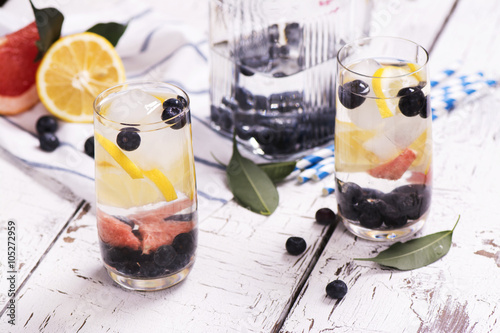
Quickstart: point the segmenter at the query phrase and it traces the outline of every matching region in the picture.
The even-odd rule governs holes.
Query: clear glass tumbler
[[[388,37],[373,37],[357,40],[344,46],[338,53],[336,131],[335,136],[336,196],[339,214],[348,230],[360,237],[373,240],[395,240],[410,236],[422,227],[429,212],[432,186],[431,172],[432,168],[432,118],[430,104],[430,87],[428,75],[428,53],[423,47],[404,39]]]
[[[169,287],[183,280],[189,273],[194,261],[197,244],[197,200],[189,98],[185,92],[175,86],[159,82],[136,82],[122,84],[108,89],[101,93],[94,102],[95,152],[97,215],[97,225],[102,257],[106,268],[112,279],[125,288],[136,290],[156,290]]]

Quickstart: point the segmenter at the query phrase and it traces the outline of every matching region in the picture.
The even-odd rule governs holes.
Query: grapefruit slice
[[[407,148],[402,153],[392,160],[371,169],[367,171],[372,177],[391,180],[395,180],[400,179],[413,162],[417,157],[417,155],[415,151],[411,149]]]
[[[35,42],[40,39],[35,21],[27,26],[15,32],[4,37],[0,37],[0,114],[7,115],[12,115],[20,113],[29,109],[38,102],[38,96],[36,88],[36,73],[40,62],[34,62],[38,52]]]
[[[117,247],[127,247],[136,250],[141,249],[144,254],[148,254],[163,245],[170,245],[177,234],[188,232],[194,228],[196,221],[180,221],[170,220],[166,221],[165,219],[191,206],[194,202],[188,199],[184,199],[161,207],[156,209],[138,213],[127,216],[126,218],[135,224],[136,234],[134,234],[132,226],[100,210],[97,211],[98,223],[98,233],[101,240],[109,245]],[[193,213],[193,217],[197,216]]]

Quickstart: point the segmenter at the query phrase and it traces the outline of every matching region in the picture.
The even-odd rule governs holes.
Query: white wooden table
[[[452,248],[445,257],[427,267],[405,272],[384,268],[374,263],[355,261],[351,258],[374,256],[389,245],[354,238],[342,225],[323,227],[313,221],[316,210],[323,207],[336,208],[334,196],[320,196],[321,182],[299,185],[292,181],[279,185],[280,205],[272,216],[265,217],[249,212],[230,200],[204,214],[208,204],[200,199],[200,232],[197,262],[187,280],[172,288],[157,292],[133,292],[122,289],[111,281],[101,263],[92,204],[75,196],[61,184],[24,165],[0,148],[0,332],[422,332],[500,332],[500,223],[499,210],[500,188],[500,89],[496,88],[463,102],[451,113],[434,121],[434,187],[432,209],[427,223],[418,236],[452,228],[460,213],[461,220],[455,231]],[[500,2],[493,0],[472,1],[468,0],[401,0],[397,1],[376,1],[372,29],[373,33],[402,36],[422,44],[431,51],[431,74],[460,58],[467,73],[481,71],[500,79]],[[9,325],[6,237],[7,221],[15,221],[17,227],[18,271],[16,281],[16,326]],[[218,186],[226,186],[222,170],[199,165],[198,187],[206,192],[217,192]],[[210,160],[210,152],[201,151],[202,142],[217,134],[203,126],[193,126],[195,155]],[[284,245],[288,236],[301,236],[308,242],[307,252],[297,257],[287,255]],[[326,283],[336,279],[344,280],[350,290],[342,300],[334,300],[325,296]],[[183,5],[190,10],[200,10],[191,19],[204,16],[203,6]],[[229,143],[220,149],[220,159],[229,158]],[[154,5],[164,9],[175,1],[154,1]],[[221,180],[216,182],[203,177],[209,172]]]

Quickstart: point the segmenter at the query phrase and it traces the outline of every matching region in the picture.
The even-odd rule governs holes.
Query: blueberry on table
[[[336,215],[335,214],[331,209],[327,208],[321,208],[316,212],[315,216],[316,222],[322,225],[328,225],[334,223],[336,219]]]
[[[91,136],[85,141],[84,148],[85,153],[89,156],[93,158],[94,158],[94,136]]]
[[[370,89],[367,83],[361,80],[354,80],[339,86],[338,90],[338,94],[339,100],[342,105],[348,109],[353,109],[358,107],[363,104],[366,98],[364,97],[369,93]]]
[[[401,97],[398,104],[400,110],[402,114],[408,117],[413,117],[420,114],[426,103],[426,98],[422,90],[418,87],[407,87],[399,90],[397,96]]]
[[[127,127],[121,129],[117,136],[116,141],[117,145],[122,149],[126,151],[134,151],[139,147],[141,142],[141,138],[139,134],[139,130],[133,127]]]
[[[46,132],[47,133],[42,133],[39,137],[40,148],[44,151],[49,152],[51,152],[55,150],[59,145],[59,141],[57,137],[54,133]]]
[[[170,124],[172,129],[180,129],[184,127],[185,126],[187,122],[186,117],[181,108],[172,106],[167,106],[163,111],[161,117],[164,122],[165,120],[165,123]]]
[[[327,284],[326,289],[326,294],[330,297],[334,299],[339,299],[343,298],[346,294],[348,290],[347,286],[344,281],[339,280],[335,280]]]
[[[48,115],[39,118],[36,123],[36,130],[39,135],[43,134],[44,133],[55,133],[58,128],[58,124],[56,118],[52,116]]]
[[[298,255],[302,253],[306,250],[307,245],[304,239],[300,237],[291,237],[287,239],[286,244],[286,249],[289,254],[294,255]]]

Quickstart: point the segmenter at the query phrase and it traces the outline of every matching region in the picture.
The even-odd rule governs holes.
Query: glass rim
[[[423,70],[429,61],[429,54],[427,50],[421,45],[411,40],[404,38],[400,37],[386,36],[373,36],[371,37],[366,37],[357,39],[345,44],[341,47],[337,53],[337,62],[344,70],[353,74],[359,76],[367,78],[388,79],[396,79],[400,78],[414,75],[418,73]],[[416,70],[405,74],[392,76],[386,76],[382,77],[364,74],[358,72],[351,69],[347,68],[344,64],[340,59],[341,52],[345,50],[348,47],[357,44],[361,44],[369,40],[378,40],[376,39],[383,40],[381,39],[392,40],[396,40],[401,42],[405,42],[411,44],[424,51],[425,57],[425,62],[419,66]]]
[[[173,124],[166,123],[171,119],[178,117],[180,118],[185,115],[190,111],[190,99],[187,93],[183,89],[176,85],[164,81],[142,80],[130,80],[112,86],[99,93],[94,100],[93,105],[93,112],[95,116],[111,124],[118,126],[150,127],[158,126],[171,127]],[[159,88],[168,88],[170,89],[179,96],[183,97],[187,103],[186,107],[182,108],[182,112],[174,117],[165,120],[161,120],[153,122],[128,122],[113,120],[99,112],[100,108],[99,103],[107,97],[114,93],[116,93],[127,90],[131,90],[130,86],[140,87],[138,86],[155,86]]]

